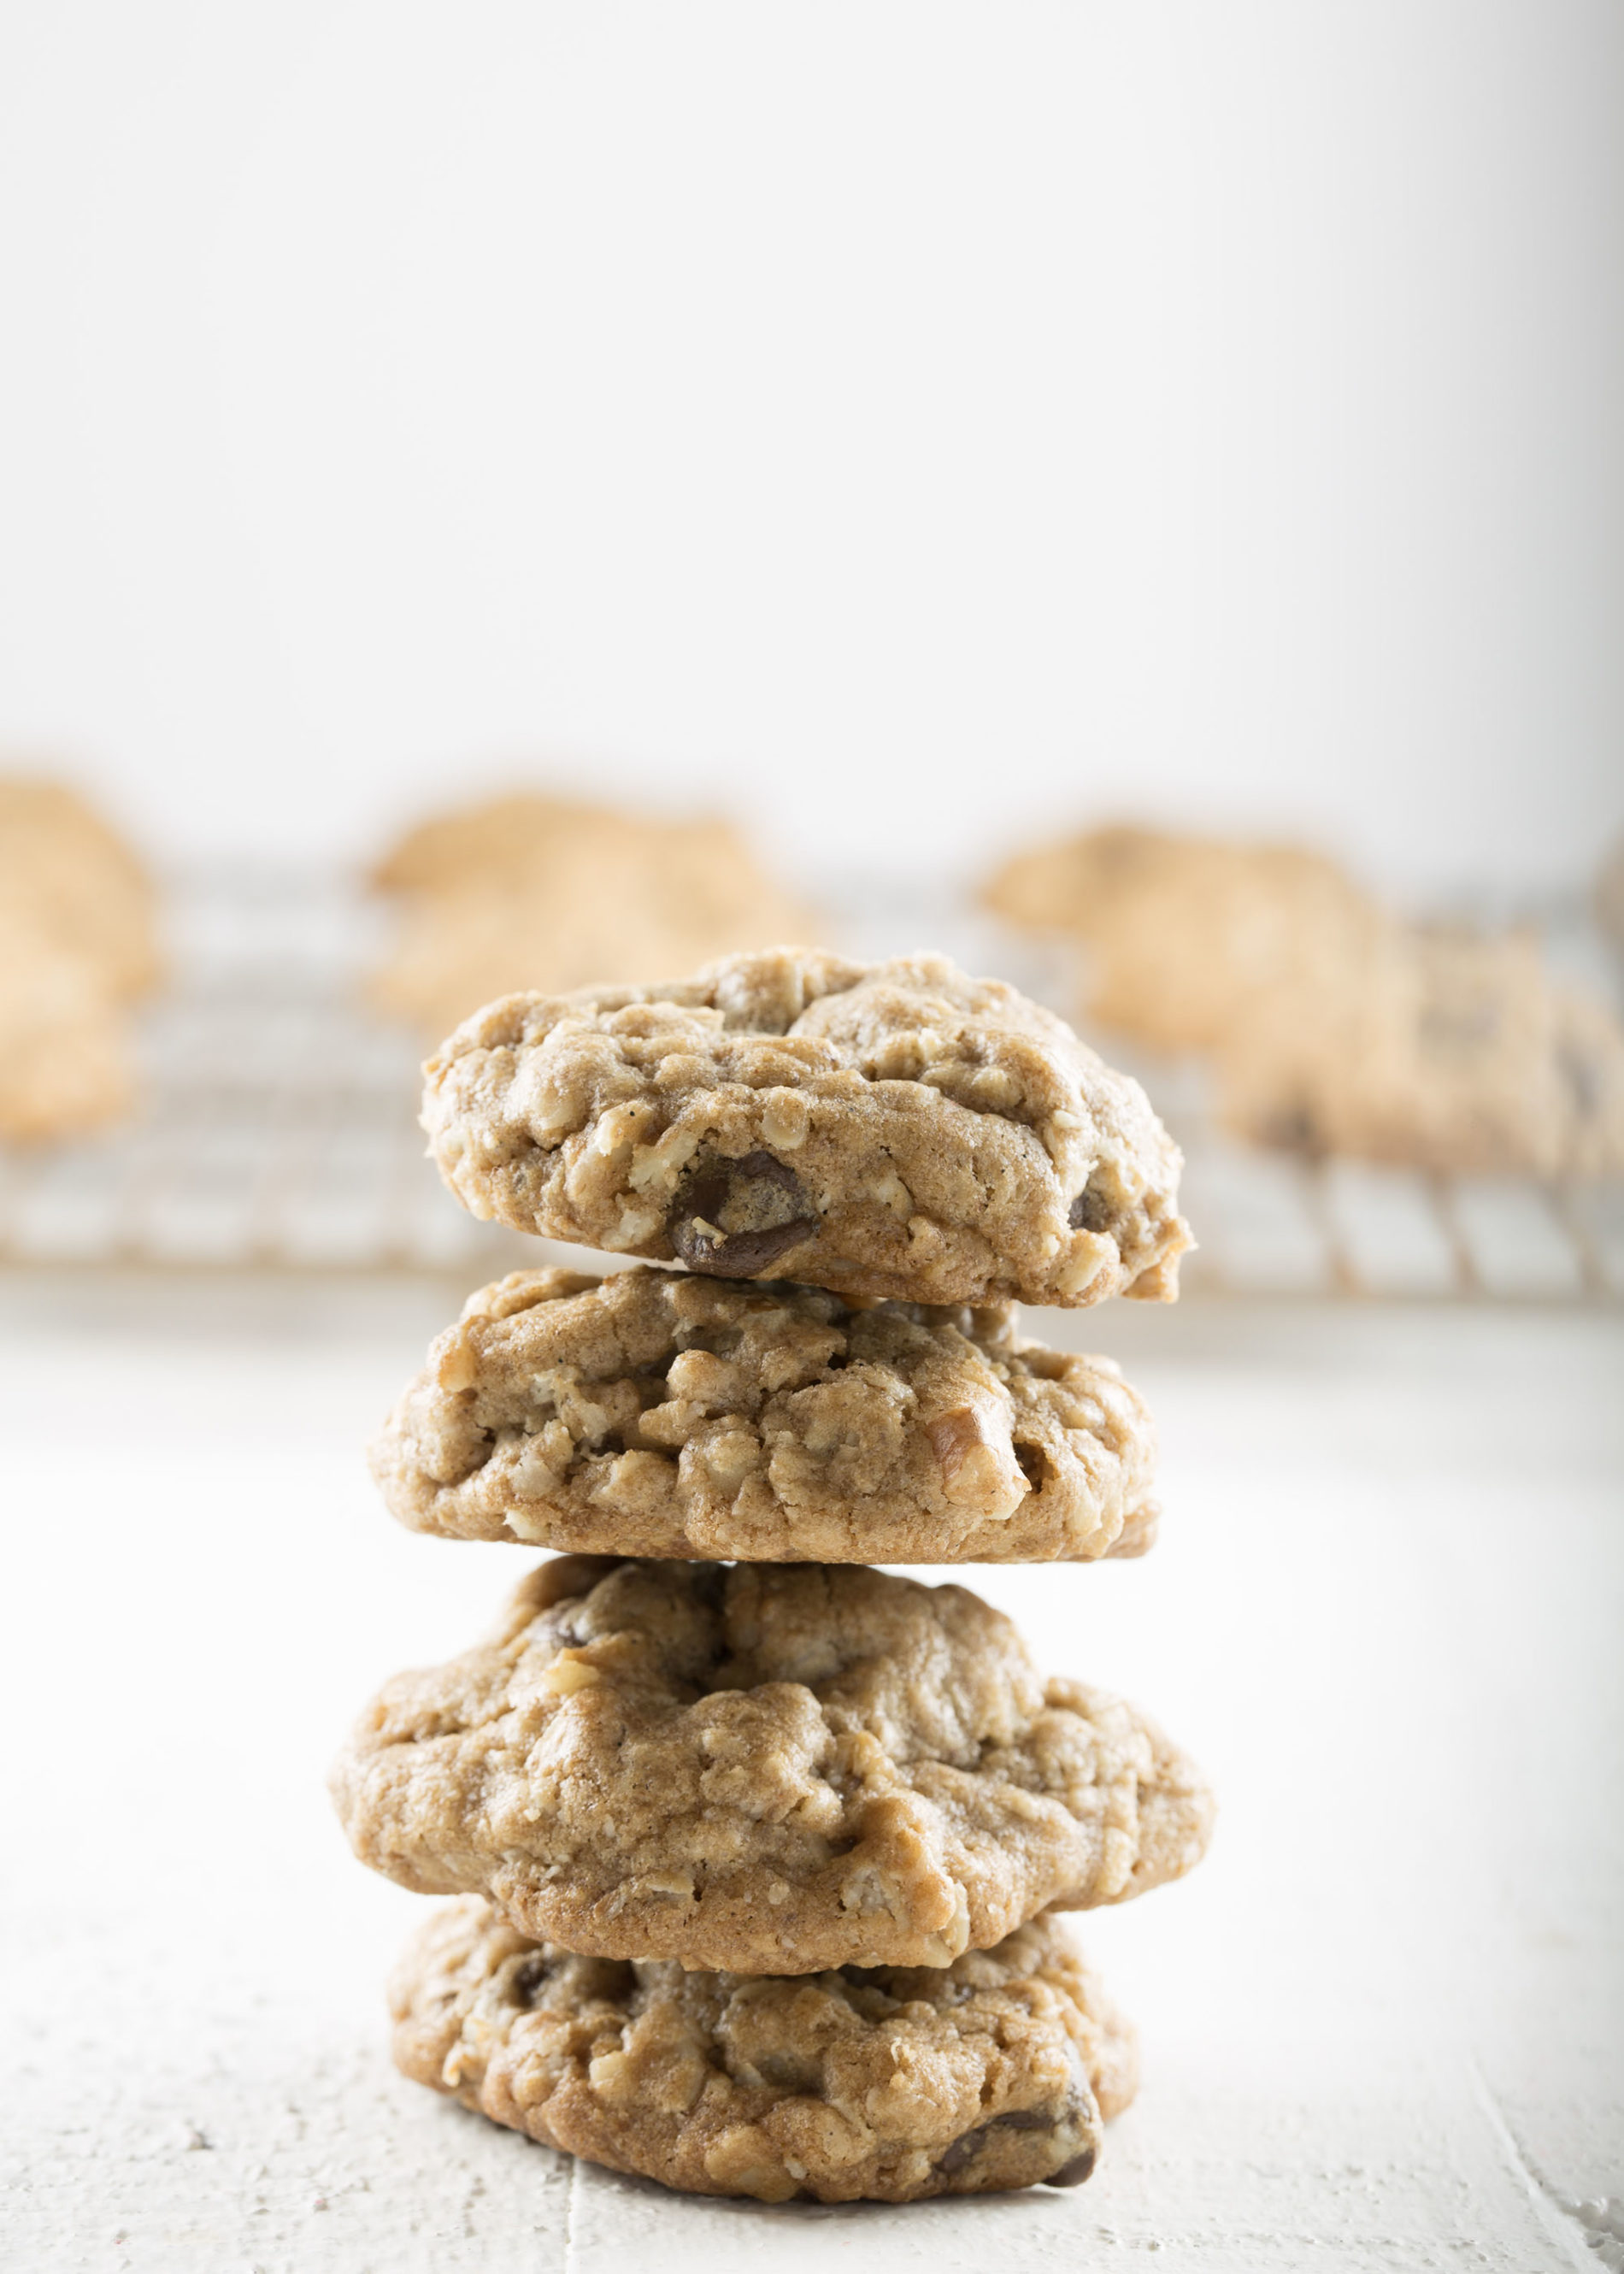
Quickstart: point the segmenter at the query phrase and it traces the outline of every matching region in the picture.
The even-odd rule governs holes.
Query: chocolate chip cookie
[[[1086,2180],[1094,2166],[1103,2122],[1132,2100],[1137,2081],[1134,2038],[1057,1922],[1046,1916],[945,1968],[849,1968],[789,1977],[687,1970],[673,1963],[590,1959],[525,1937],[483,1899],[468,1896],[439,1910],[415,1934],[390,1984],[396,2063],[404,2074],[546,2145],[688,2193],[786,2200],[899,2202]]]
[[[36,935],[42,947],[84,968],[109,1002],[132,998],[149,989],[162,974],[154,888],[135,855],[98,812],[69,787],[51,779],[0,776],[0,910]]]
[[[846,1965],[947,1966],[965,1950],[993,1945],[1041,1909],[1116,1902],[1184,1872],[1199,1860],[1210,1828],[1211,1798],[1198,1772],[1137,1709],[1075,1682],[1041,1679],[1013,1624],[969,1592],[836,1564],[732,1566],[562,1557],[530,1575],[491,1641],[442,1667],[395,1678],[365,1712],[333,1773],[333,1796],[357,1856],[419,1893],[486,1893],[524,1932],[594,1957],[672,1959],[692,1967],[798,1975]]]
[[[1551,978],[1535,938],[1520,932],[1489,937],[1398,928],[1335,987],[1304,982],[1282,989],[1220,1058],[1220,1110],[1237,1132],[1263,1142],[1444,1172],[1598,1176],[1624,1169],[1624,1035],[1610,1009]]]
[[[393,952],[372,980],[372,993],[380,1006],[437,1038],[482,1005],[520,988],[559,990],[645,971],[682,970],[721,954],[816,932],[816,919],[763,870],[735,830],[722,821],[625,813],[537,794],[519,794],[447,814],[413,829],[380,867],[373,880],[397,897],[401,919]]]
[[[1152,1423],[1143,1403],[1109,1360],[1051,1352],[1018,1337],[1012,1305],[973,1311],[890,1303],[854,1307],[830,1291],[637,1267],[598,1278],[555,1269],[517,1273],[477,1292],[437,1344],[372,1450],[372,1467],[391,1511],[414,1529],[456,1538],[521,1540],[553,1548],[656,1557],[875,1562],[1088,1559],[1142,1552],[1154,1533]]]
[[[1156,1049],[1176,1051],[1216,1049],[1244,1026],[1259,998],[1282,983],[1355,968],[1385,921],[1377,907],[1333,862],[1310,849],[1286,845],[1232,843],[1128,825],[1113,825],[1014,857],[992,879],[984,896],[996,911],[1022,924],[1066,934],[1087,944],[1086,1016]]]
[[[947,1304],[1014,1299],[1073,1306],[1118,1293],[1170,1299],[1189,1232],[1176,1207],[1180,1156],[1136,1083],[1111,1070],[1056,1018],[1000,983],[969,979],[944,958],[921,955],[865,967],[822,952],[787,950],[724,959],[689,981],[552,997],[522,994],[492,1005],[461,1027],[427,1066],[424,1122],[444,1178],[472,1213],[516,1228],[729,1278],[786,1278],[855,1297]]]

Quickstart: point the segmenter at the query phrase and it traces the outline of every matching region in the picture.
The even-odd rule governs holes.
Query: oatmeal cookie
[[[1335,977],[1354,969],[1386,922],[1374,904],[1329,859],[1302,847],[1272,845],[1245,846],[1119,825],[1018,856],[993,878],[985,898],[996,911],[1022,923],[1069,934],[1088,944],[1087,1017],[1162,1050],[1202,1050],[1221,1046],[1247,1023],[1259,998],[1282,982],[1298,983],[1305,974]]]
[[[134,998],[154,985],[161,972],[154,891],[139,862],[109,825],[79,795],[57,781],[0,777],[0,909],[36,935],[41,945],[84,968],[112,1001]]]
[[[1152,1538],[1154,1438],[1147,1408],[1109,1360],[1051,1352],[1018,1337],[1012,1305],[976,1311],[885,1303],[853,1308],[827,1291],[635,1268],[598,1278],[553,1269],[515,1273],[474,1295],[400,1402],[372,1453],[372,1472],[393,1513],[413,1528],[447,1536],[650,1557],[878,1562],[1088,1559],[1143,1551]]]
[[[1590,903],[1598,926],[1615,950],[1624,951],[1624,834],[1612,843],[1594,879]]]
[[[1605,1175],[1624,1170],[1624,1035],[1608,1008],[1551,979],[1536,940],[1522,932],[1488,937],[1397,929],[1337,987],[1304,983],[1281,990],[1220,1058],[1220,1107],[1231,1126],[1253,1140],[1325,1155],[1344,1155],[1445,1173]]]
[[[690,2193],[786,2200],[892,2202],[1086,2180],[1095,2165],[1102,2123],[1130,2103],[1137,2083],[1135,2039],[1056,1921],[1046,1916],[944,1968],[845,1969],[790,1977],[686,1970],[673,1963],[586,1958],[524,1937],[481,1898],[466,1897],[437,1911],[413,1936],[390,1984],[395,2062],[404,2074],[548,2146]]]
[[[450,814],[414,829],[375,873],[374,881],[400,899],[400,927],[394,951],[371,985],[378,1005],[436,1038],[485,1003],[520,989],[566,990],[650,969],[685,969],[718,956],[816,929],[807,910],[766,875],[733,827],[718,820],[677,820],[616,812],[538,795],[518,795]]]
[[[122,1019],[95,966],[41,935],[33,923],[0,904],[0,1138],[28,1143],[66,1138],[95,1131],[130,1110],[135,1093],[134,1067]]]
[[[1120,1292],[1169,1300],[1190,1234],[1176,1207],[1180,1156],[1136,1083],[1109,1068],[1057,1019],[1000,983],[969,979],[943,957],[919,955],[865,967],[823,952],[786,949],[722,960],[685,983],[505,998],[465,1022],[427,1065],[424,1123],[444,1178],[472,1213],[523,1230],[730,1278],[786,1277],[853,1296],[954,1305],[1010,1299],[1071,1306]]]
[[[357,1856],[419,1893],[485,1893],[524,1932],[584,1954],[762,1973],[808,1973],[846,1965],[949,1965],[963,1950],[993,1945],[1042,1909],[1116,1902],[1182,1874],[1199,1860],[1210,1827],[1212,1799],[1194,1766],[1135,1707],[1072,1681],[1041,1680],[1013,1624],[972,1593],[850,1566],[649,1562],[569,1556],[541,1565],[521,1587],[491,1641],[442,1667],[395,1678],[365,1713],[333,1773],[333,1796]]]

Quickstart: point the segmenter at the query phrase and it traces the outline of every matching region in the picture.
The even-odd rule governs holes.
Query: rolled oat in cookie
[[[1153,1426],[1143,1403],[1109,1360],[1048,1351],[1017,1336],[1012,1305],[977,1310],[888,1303],[853,1306],[827,1291],[635,1267],[599,1278],[555,1269],[516,1273],[477,1293],[436,1344],[372,1451],[372,1467],[391,1510],[410,1527],[446,1537],[523,1541],[564,1550],[661,1557],[870,1562],[1086,1559],[1142,1553],[1154,1532]]]
[[[1136,1707],[1075,1682],[1041,1679],[1012,1623],[968,1592],[839,1564],[707,1564],[563,1557],[530,1575],[490,1641],[443,1667],[396,1677],[365,1713],[333,1773],[334,1801],[360,1859],[419,1893],[485,1893],[527,1933],[597,1957],[672,1959],[692,1967],[796,1974],[848,1965],[948,1965],[964,1950],[994,1944],[1042,1909],[1115,1903],[1184,1873],[1200,1858],[1210,1827],[1212,1799],[1198,1771]]]
[[[1086,2180],[1094,2165],[1103,2121],[1129,2105],[1137,2084],[1135,2039],[1056,1921],[1044,1916],[945,1968],[850,1968],[790,1977],[683,1969],[673,1963],[592,1959],[525,1938],[485,1901],[470,1896],[439,1910],[413,1936],[391,1983],[395,2059],[404,2074],[546,2145],[688,2193],[786,2200],[899,2202]]]
[[[971,980],[944,958],[922,954],[865,967],[819,951],[784,949],[717,961],[688,982],[500,1000],[460,1027],[426,1068],[424,1124],[444,1178],[472,1213],[527,1231],[727,1278],[785,1278],[857,1297],[955,1305],[1010,1299],[1075,1307],[1117,1293],[1169,1300],[1190,1234],[1176,1206],[1181,1157],[1136,1083],[1111,1070],[1056,1017],[998,982]]]

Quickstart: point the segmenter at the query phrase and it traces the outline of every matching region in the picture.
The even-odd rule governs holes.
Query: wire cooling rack
[[[470,1219],[439,1184],[416,1123],[420,1049],[410,1032],[382,1022],[366,1005],[361,980],[381,945],[383,917],[342,880],[310,876],[217,872],[175,879],[170,896],[173,983],[142,1015],[143,1111],[119,1130],[79,1144],[0,1151],[0,1266],[222,1272],[437,1274],[472,1284],[538,1256],[538,1244]],[[1555,1188],[1521,1179],[1433,1178],[1347,1163],[1309,1164],[1246,1150],[1214,1130],[1190,1070],[1135,1066],[1187,1153],[1184,1204],[1201,1244],[1183,1274],[1191,1295],[1587,1302],[1624,1301],[1624,1186]],[[997,969],[1064,1008],[1056,973],[962,906],[856,883],[825,897],[831,937],[861,956],[936,943],[972,968]]]

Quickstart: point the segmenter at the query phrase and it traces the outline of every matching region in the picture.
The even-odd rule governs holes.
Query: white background
[[[158,850],[353,855],[415,803],[546,762],[672,802],[742,802],[784,854],[813,867],[963,869],[1061,815],[1128,808],[1320,834],[1402,888],[1544,885],[1582,871],[1623,814],[1624,15],[1611,0],[1185,0],[1158,5],[906,3],[408,5],[401,0],[8,0],[0,26],[0,743],[74,755]]]

